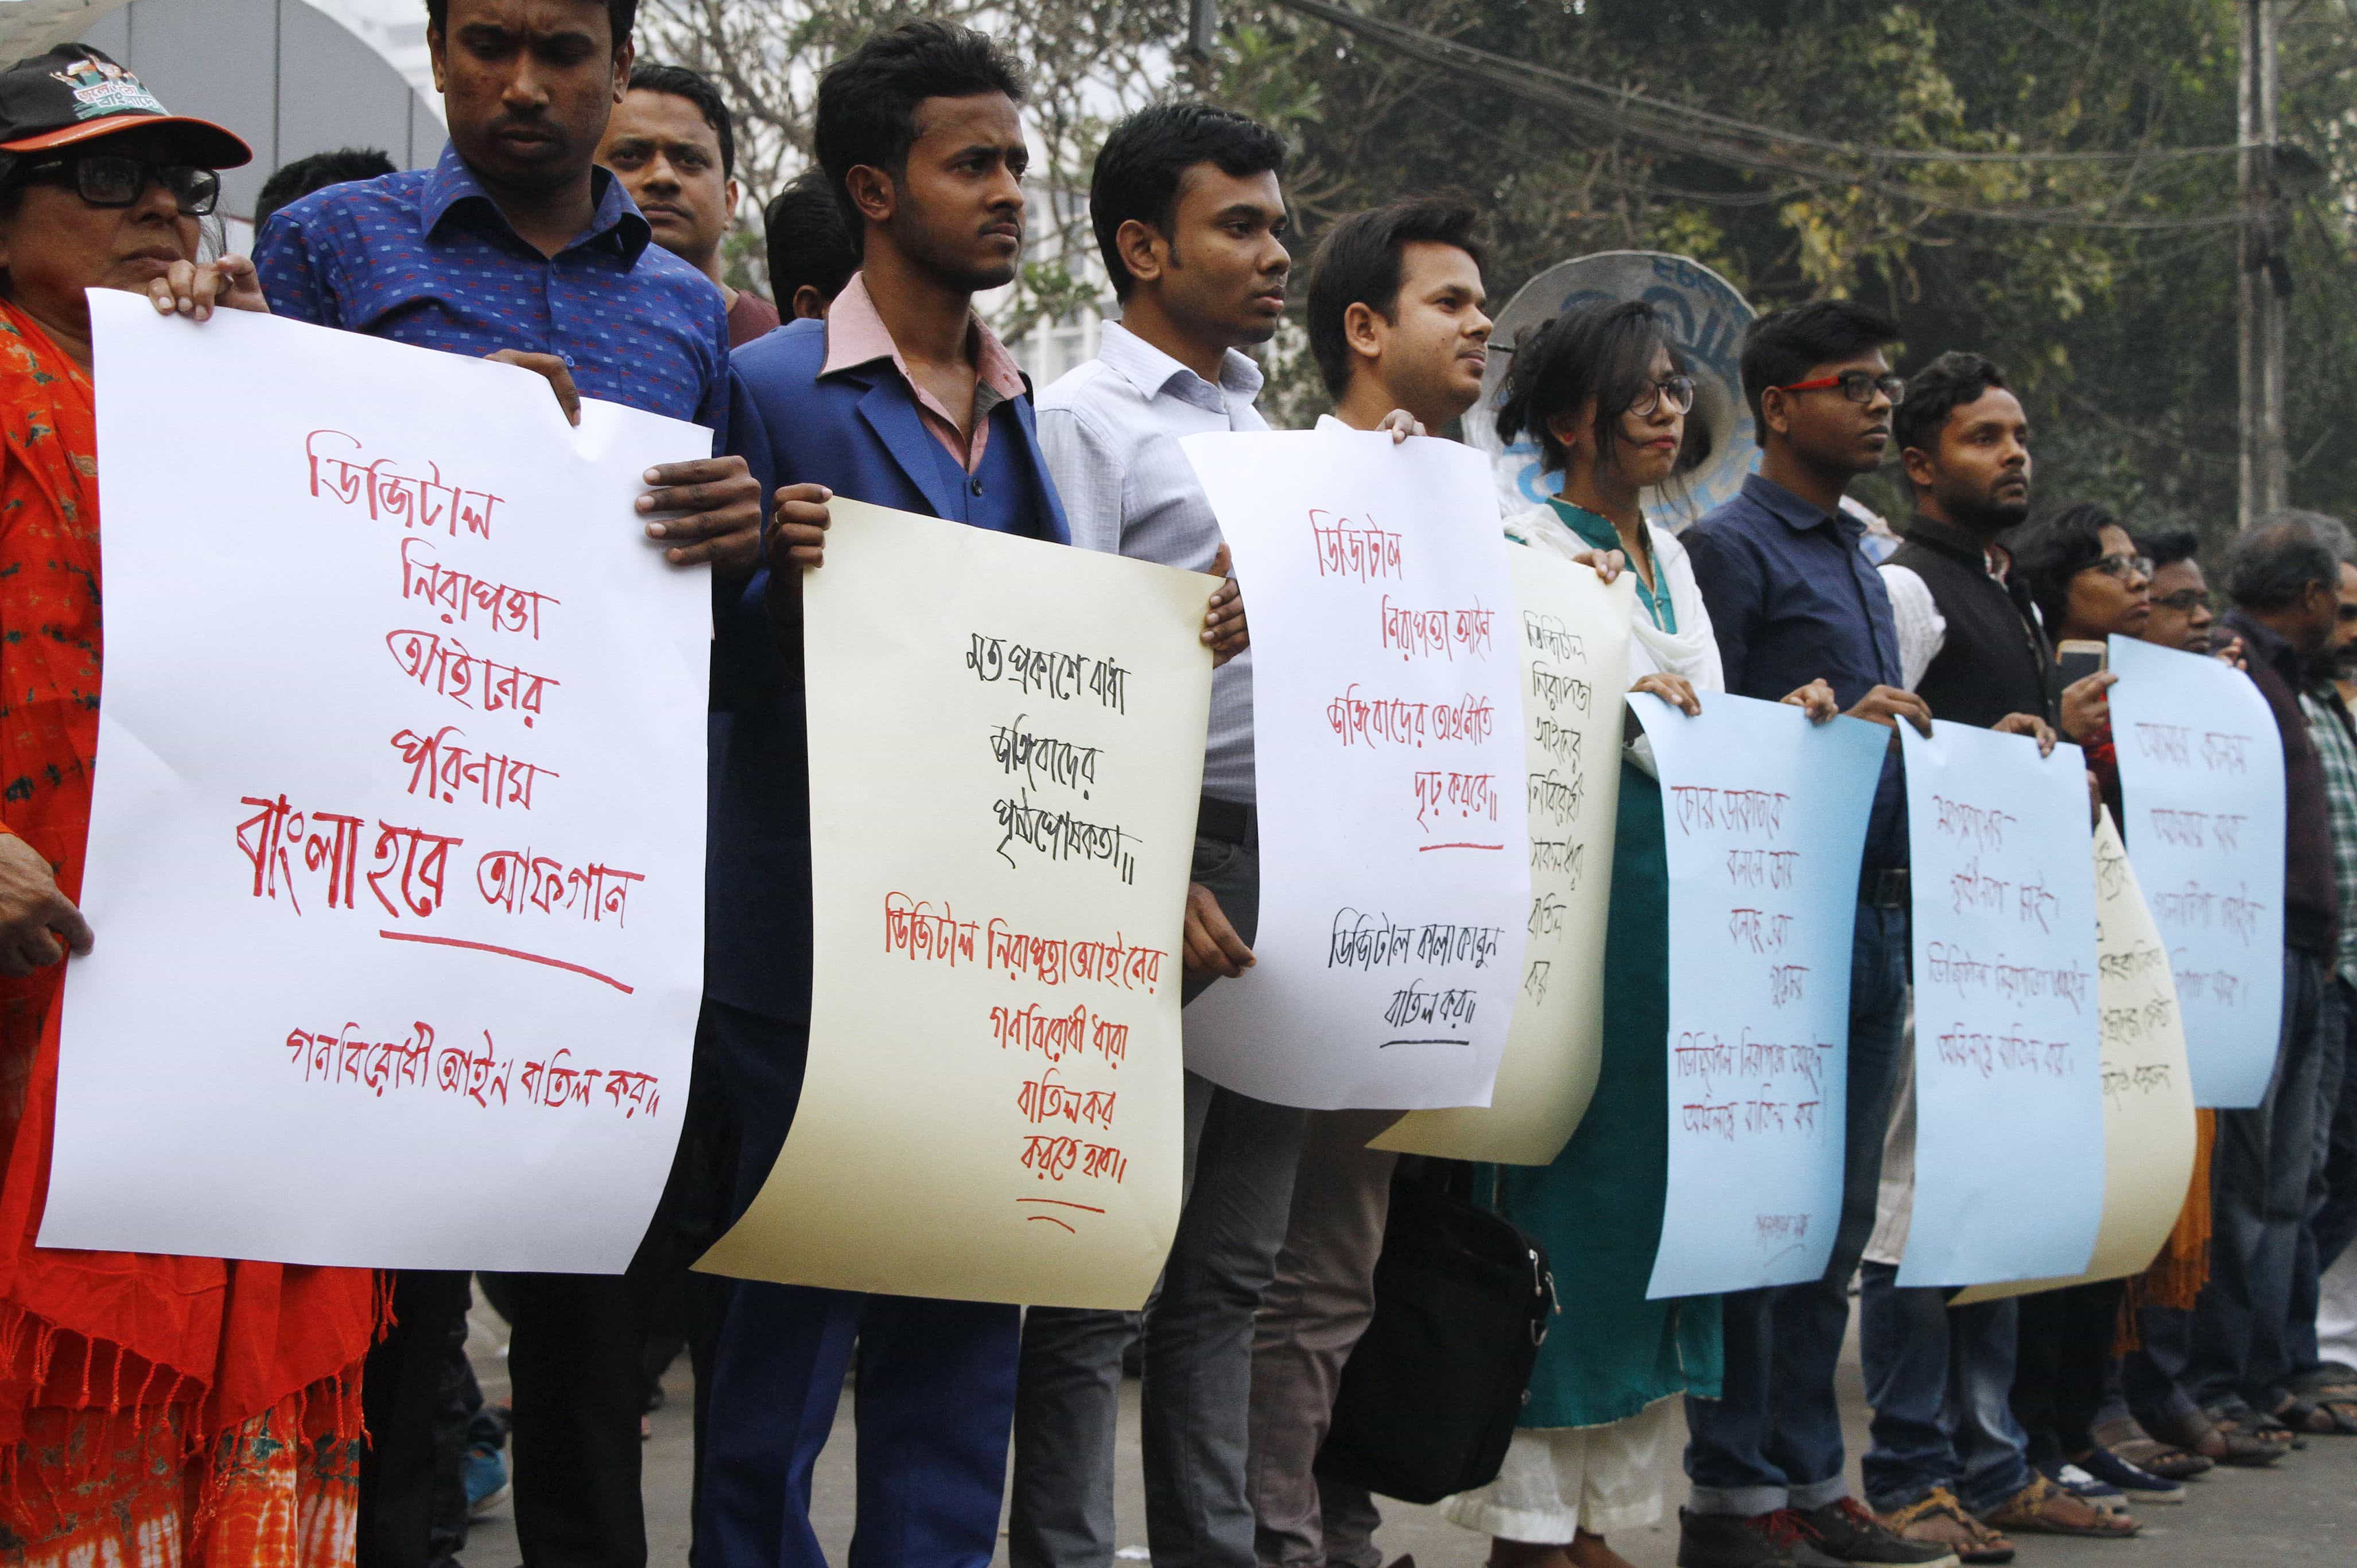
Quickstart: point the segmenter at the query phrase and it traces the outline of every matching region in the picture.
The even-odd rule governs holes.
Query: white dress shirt
[[[1204,432],[1268,430],[1254,403],[1264,380],[1254,362],[1234,349],[1225,352],[1217,386],[1114,321],[1102,327],[1099,356],[1061,377],[1037,398],[1039,439],[1077,546],[1208,573],[1222,540],[1218,522],[1178,438]],[[1202,789],[1211,798],[1246,805],[1255,801],[1249,649],[1214,671]]]

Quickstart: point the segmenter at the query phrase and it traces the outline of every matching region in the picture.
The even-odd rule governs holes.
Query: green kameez
[[[1498,1212],[1542,1240],[1555,1274],[1562,1310],[1538,1356],[1519,1425],[1529,1428],[1589,1427],[1623,1420],[1674,1394],[1719,1395],[1723,1360],[1719,1298],[1715,1295],[1653,1301],[1646,1298],[1667,1197],[1668,875],[1661,790],[1652,775],[1623,761],[1606,944],[1602,1063],[1594,1099],[1577,1131],[1551,1165],[1495,1167],[1493,1197]],[[1555,514],[1594,548],[1620,548],[1609,521],[1557,500]],[[1637,579],[1639,603],[1657,627],[1674,632],[1669,585],[1657,567],[1655,592]]]

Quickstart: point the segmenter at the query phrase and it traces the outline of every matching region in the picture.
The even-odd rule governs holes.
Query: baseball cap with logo
[[[170,128],[179,144],[178,153],[193,166],[212,168],[238,167],[252,161],[253,152],[246,143],[225,128],[202,119],[171,115],[135,75],[95,48],[70,43],[17,61],[0,75],[0,154],[23,154],[68,146],[133,130]]]

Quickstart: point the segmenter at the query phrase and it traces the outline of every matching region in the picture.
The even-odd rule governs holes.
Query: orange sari
[[[359,1374],[380,1314],[371,1273],[187,1257],[55,1251],[35,1245],[46,1196],[52,1138],[62,964],[26,979],[0,979],[0,1537],[27,1568],[96,1561],[162,1568],[320,1568],[350,1562],[361,1432]],[[49,860],[62,892],[79,902],[87,839],[102,666],[99,527],[94,407],[91,381],[29,317],[0,299],[0,825]]]

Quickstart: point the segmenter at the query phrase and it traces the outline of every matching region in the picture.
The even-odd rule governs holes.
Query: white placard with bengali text
[[[2109,666],[2120,677],[2108,694],[2123,800],[2121,831],[2172,965],[2198,1107],[2256,1107],[2272,1076],[2281,1027],[2286,836],[2284,751],[2272,711],[2251,678],[2221,660],[2115,636],[2109,639]]]
[[[234,311],[202,324],[158,317],[143,297],[93,290],[107,657],[84,903],[96,950],[70,964],[64,995],[57,1130],[43,1245],[357,1266],[620,1273],[636,1249],[665,1181],[685,1103],[701,975],[710,575],[667,565],[633,510],[648,466],[709,456],[707,430],[594,400],[570,429],[543,379],[523,370]]]
[[[1542,787],[1528,784],[1512,584],[1493,489],[1481,454],[1446,439],[1324,430],[1193,435],[1181,442],[1217,514],[1252,614],[1261,903],[1254,969],[1214,984],[1187,1009],[1188,1065],[1228,1088],[1268,1101],[1318,1109],[1429,1109],[1489,1103],[1522,974],[1530,889],[1527,818]],[[1549,802],[1569,785],[1547,784]]]

